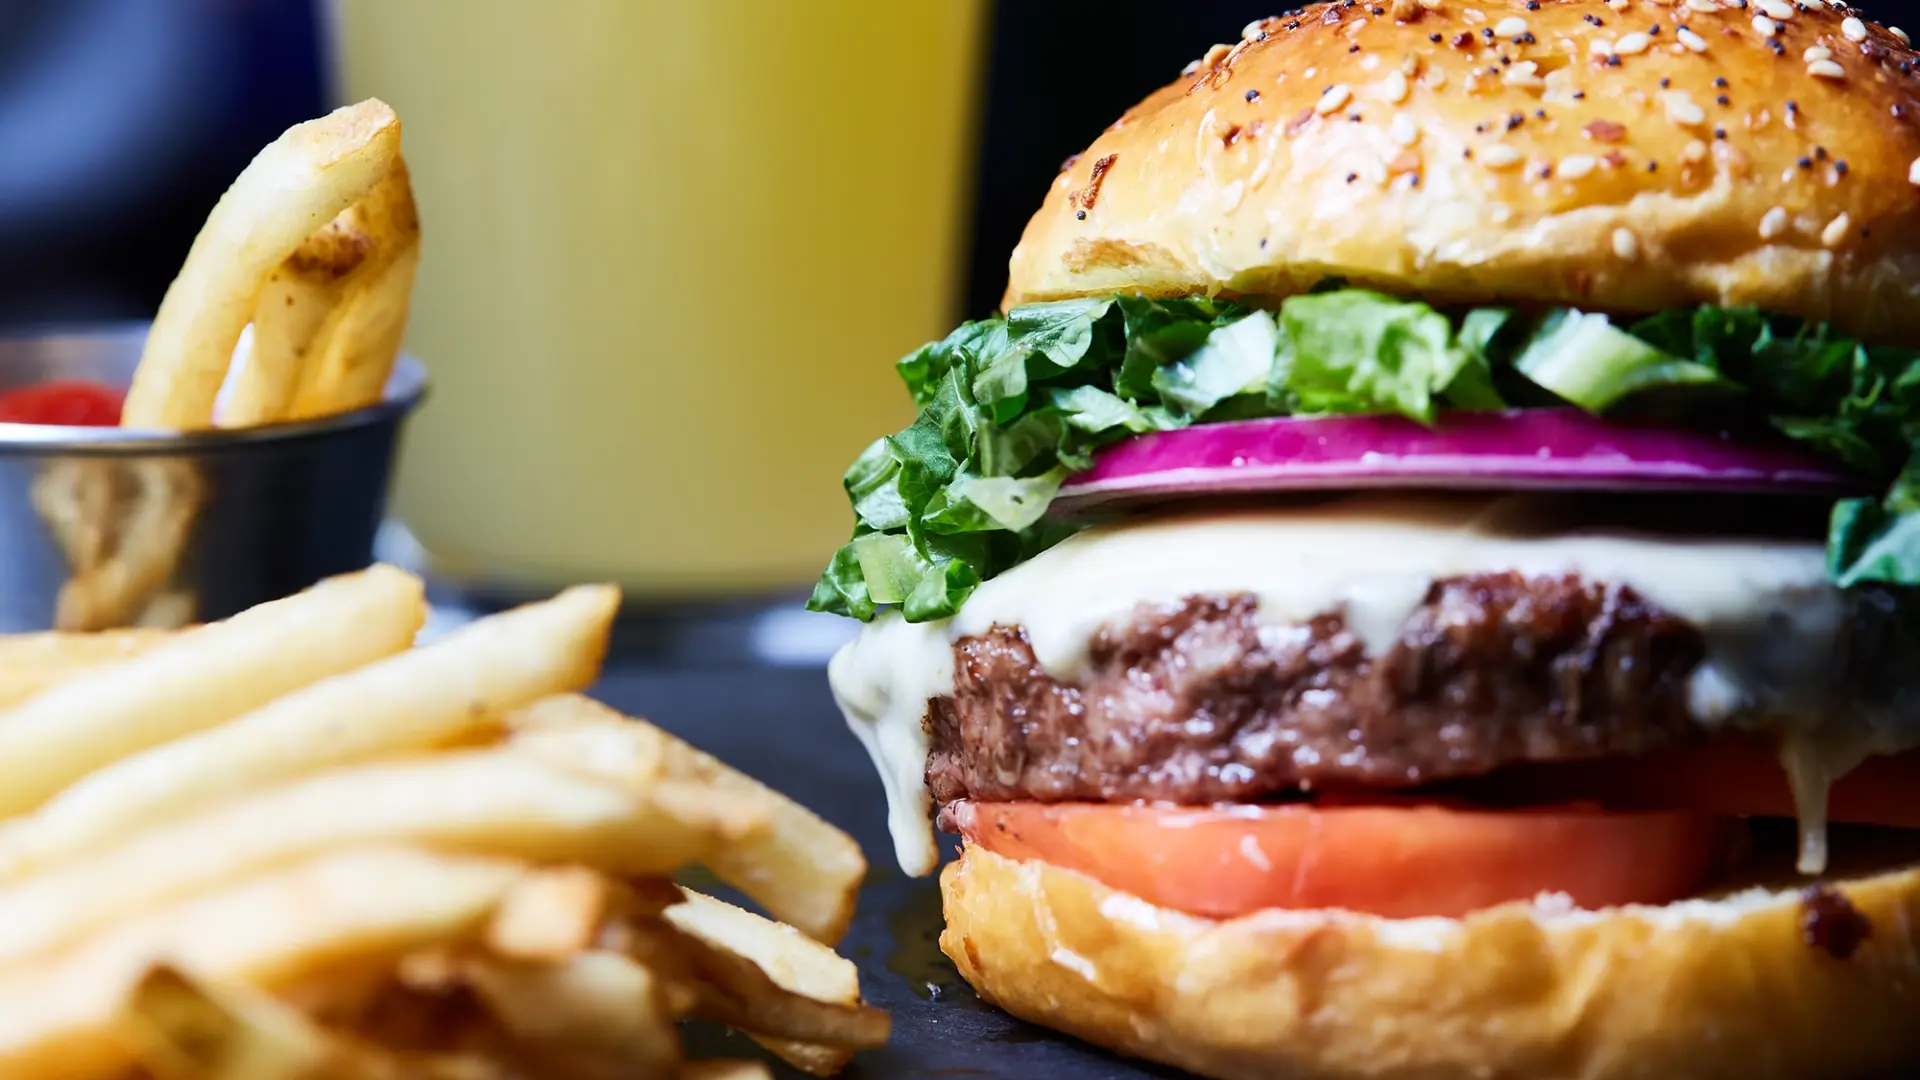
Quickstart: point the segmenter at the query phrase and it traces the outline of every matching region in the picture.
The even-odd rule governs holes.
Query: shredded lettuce
[[[1740,308],[1675,309],[1626,326],[1604,315],[1559,308],[1528,317],[1494,306],[1452,311],[1337,284],[1259,311],[1224,300],[1116,296],[1025,305],[1000,318],[971,322],[900,360],[896,367],[920,411],[913,424],[868,446],[843,477],[855,518],[854,534],[820,577],[808,607],[867,620],[890,605],[914,622],[950,617],[978,585],[1068,536],[1076,526],[1045,515],[1061,484],[1105,446],[1136,434],[1232,419],[1294,415],[1397,414],[1431,425],[1441,410],[1572,405],[1597,413],[1656,408],[1682,421],[1724,415],[1729,403],[1825,457],[1889,486],[1883,498],[1839,501],[1828,536],[1830,573],[1837,583],[1920,581],[1920,351],[1866,346],[1816,324]]]

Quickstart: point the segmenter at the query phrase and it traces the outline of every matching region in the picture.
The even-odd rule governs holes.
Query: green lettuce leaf
[[[1623,326],[1601,315],[1560,308],[1525,317],[1498,307],[1445,310],[1331,282],[1281,304],[1277,315],[1228,301],[1120,296],[1025,305],[1000,318],[971,322],[899,360],[897,370],[920,411],[908,428],[870,444],[843,477],[855,528],[817,582],[808,607],[865,620],[892,606],[913,622],[951,617],[979,585],[1073,533],[1079,524],[1046,514],[1062,483],[1108,445],[1133,435],[1234,419],[1301,414],[1392,414],[1434,424],[1440,410],[1574,405],[1597,413],[1656,405],[1675,421],[1725,424],[1731,399],[1743,416],[1889,487],[1881,498],[1840,501],[1832,513],[1828,552],[1834,581],[1920,584],[1920,351],[1863,345],[1822,325],[1741,308],[1676,308]]]
[[[1435,400],[1473,360],[1470,352],[1457,343],[1449,317],[1422,303],[1402,301],[1366,290],[1348,289],[1289,298],[1282,306],[1283,372],[1278,378],[1287,396],[1302,413],[1397,413],[1430,425],[1435,417]]]

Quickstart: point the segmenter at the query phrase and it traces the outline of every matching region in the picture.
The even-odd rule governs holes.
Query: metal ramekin
[[[251,429],[173,435],[120,429],[0,424],[0,632],[144,625],[172,626],[219,618],[299,590],[324,577],[367,567],[385,508],[400,427],[427,391],[425,368],[403,355],[380,405],[335,417]],[[125,388],[137,363],[147,328],[137,324],[0,341],[0,391],[56,379],[84,379]]]

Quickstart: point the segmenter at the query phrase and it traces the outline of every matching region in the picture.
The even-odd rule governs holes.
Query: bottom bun
[[[1616,1078],[1892,1076],[1920,1061],[1920,870],[1908,869],[1835,885],[1867,921],[1870,933],[1845,960],[1808,942],[1799,892],[1754,890],[1722,899],[1587,912],[1516,902],[1458,919],[1390,919],[1333,911],[1269,911],[1220,922],[1166,910],[1058,866],[1008,860],[970,845],[942,875],[947,923],[940,946],[984,999],[1017,1016],[1120,1051],[1220,1078]]]

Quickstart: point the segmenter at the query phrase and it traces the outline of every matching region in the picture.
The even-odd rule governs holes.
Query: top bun
[[[1327,278],[1440,301],[1531,301],[1637,313],[1700,303],[1743,304],[1824,321],[1871,341],[1920,345],[1920,63],[1904,34],[1818,0],[1370,0],[1317,5],[1250,25],[1239,44],[1217,46],[1179,80],[1133,108],[1063,169],[1012,255],[1006,304],[1114,292],[1288,296]]]

